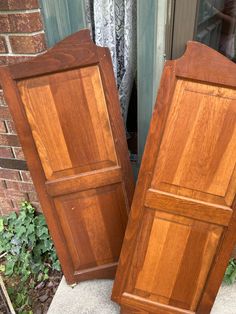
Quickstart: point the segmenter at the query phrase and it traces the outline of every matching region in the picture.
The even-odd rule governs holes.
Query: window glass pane
[[[236,62],[236,47],[235,43],[236,15],[236,0],[200,0],[199,3],[197,19],[196,24],[196,29],[195,40],[199,41],[215,49],[232,60]]]

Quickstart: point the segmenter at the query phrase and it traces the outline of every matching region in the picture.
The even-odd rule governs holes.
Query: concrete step
[[[67,285],[63,276],[61,282],[53,299],[47,314],[115,314],[119,314],[119,306],[110,300],[110,298],[113,282],[112,280],[98,280],[88,281],[80,283],[73,288]],[[236,284],[229,286],[223,284],[218,294],[213,308],[210,314],[236,314]]]

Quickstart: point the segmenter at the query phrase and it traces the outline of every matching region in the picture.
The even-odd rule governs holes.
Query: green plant
[[[14,288],[9,290],[10,296],[15,294],[15,302],[17,307],[26,305],[30,302],[27,293],[27,286],[31,287],[35,285],[35,283],[48,279],[48,277],[50,270],[60,270],[60,265],[50,236],[48,230],[44,216],[36,213],[34,208],[29,202],[22,202],[19,214],[11,213],[9,216],[0,218],[0,255],[4,257],[4,263],[1,265],[0,270],[8,277],[14,276],[20,278],[17,293]]]
[[[236,259],[233,258],[231,259],[230,260],[226,270],[224,277],[224,282],[227,284],[233,284],[236,280]]]

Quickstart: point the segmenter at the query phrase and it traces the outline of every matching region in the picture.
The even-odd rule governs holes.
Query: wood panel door
[[[114,276],[126,226],[129,209],[131,203],[134,185],[127,147],[125,134],[109,51],[107,48],[98,47],[90,40],[89,30],[83,30],[63,40],[45,54],[27,62],[6,67],[0,69],[0,80],[15,123],[33,180],[67,281],[71,284],[83,280],[97,278],[110,278]]]
[[[236,216],[235,205],[236,173],[235,169],[236,151],[236,65],[215,51],[200,43],[189,42],[187,50],[181,59],[166,62],[151,124],[143,158],[117,272],[112,296],[113,300],[121,304],[122,313],[142,313],[205,314],[209,313],[222,280],[224,272],[236,239]]]

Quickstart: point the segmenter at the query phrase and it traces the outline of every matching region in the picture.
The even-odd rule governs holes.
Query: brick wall
[[[0,65],[10,64],[24,61],[28,59],[32,58],[41,53],[46,49],[45,41],[45,37],[41,14],[37,0],[0,0]],[[5,102],[3,93],[0,89],[0,216],[8,212],[19,208],[19,203],[24,200],[30,201],[40,210],[36,193],[30,177],[24,157],[6,102]]]

